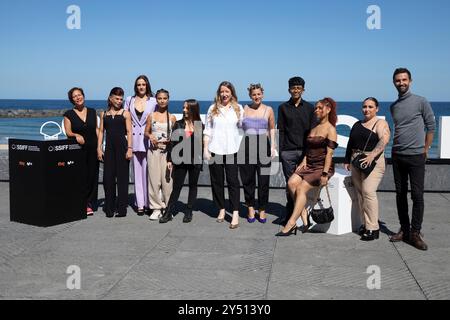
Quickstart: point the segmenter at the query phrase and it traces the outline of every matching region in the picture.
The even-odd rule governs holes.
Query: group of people
[[[305,90],[305,81],[300,77],[293,77],[288,81],[290,98],[278,108],[277,128],[273,109],[263,103],[264,89],[260,84],[251,84],[247,90],[252,103],[244,106],[239,104],[234,85],[227,81],[220,83],[213,103],[208,110],[205,123],[201,122],[199,102],[193,99],[185,100],[183,107],[183,119],[177,120],[169,111],[169,92],[163,88],[153,94],[149,80],[144,74],[135,80],[134,95],[125,99],[123,88],[113,88],[108,98],[108,107],[100,116],[100,126],[97,125],[96,110],[85,107],[84,92],[80,87],[69,90],[68,96],[74,107],[63,115],[67,136],[82,145],[86,161],[86,192],[87,214],[92,215],[97,208],[99,160],[104,163],[105,212],[107,217],[123,217],[127,215],[128,197],[129,161],[133,160],[136,211],[139,216],[151,211],[150,219],[165,223],[171,221],[187,174],[189,175],[189,196],[183,222],[188,223],[192,221],[199,177],[205,161],[209,166],[213,200],[218,210],[217,223],[225,222],[225,178],[232,211],[230,229],[239,228],[240,185],[239,174],[243,185],[248,223],[267,223],[266,208],[269,201],[270,161],[279,154],[286,183],[286,214],[282,229],[276,236],[287,236],[298,233],[297,219],[303,220],[302,233],[309,232],[311,224],[306,207],[308,192],[326,185],[334,173],[333,152],[338,147],[336,130],[337,116],[337,103],[331,98],[320,99],[314,106],[301,98]],[[395,69],[393,81],[400,98],[390,106],[395,128],[392,156],[397,199],[397,207],[401,228],[398,233],[390,237],[390,241],[410,241],[417,249],[428,250],[421,234],[424,210],[423,194],[425,165],[436,124],[431,106],[426,99],[410,93],[411,72],[404,68]],[[379,106],[377,98],[369,97],[362,102],[363,119],[352,127],[345,157],[345,167],[350,171],[357,195],[363,223],[359,231],[362,241],[379,239],[379,211],[376,191],[385,171],[384,150],[390,139],[390,128],[386,121],[377,117]],[[413,206],[412,221],[408,217],[408,177],[411,182]],[[359,167],[373,167],[370,173],[361,171]],[[354,165],[355,157],[362,154],[358,159],[360,165]],[[276,142],[276,129],[279,134],[279,146]],[[254,195],[258,184],[258,202]]]

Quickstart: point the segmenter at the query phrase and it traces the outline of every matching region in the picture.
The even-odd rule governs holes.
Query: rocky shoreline
[[[62,117],[68,109],[12,109],[0,109],[0,118],[39,118],[58,117]]]

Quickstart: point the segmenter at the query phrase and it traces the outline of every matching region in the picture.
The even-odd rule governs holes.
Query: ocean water
[[[45,139],[40,133],[40,129],[41,125],[48,121],[53,121],[61,125],[63,117],[51,117],[47,118],[0,118],[0,144],[7,144],[8,138],[39,140]],[[27,109],[31,110],[54,109],[70,109],[71,105],[69,101],[63,100],[0,100],[0,109]],[[440,116],[450,116],[450,102],[431,102],[432,107],[436,117],[437,123],[437,128],[430,154],[430,158],[437,158],[438,154],[439,120]],[[346,115],[361,119],[361,102],[338,102],[338,115]],[[379,116],[385,116],[392,130],[393,124],[389,109],[391,102],[381,102],[380,107]],[[106,101],[102,100],[87,100],[85,105],[97,109],[105,109],[106,105]],[[169,107],[170,112],[175,113],[182,113],[183,101],[171,101]],[[44,130],[47,135],[53,135],[59,133],[59,128],[54,125],[47,125]],[[345,125],[338,125],[337,130],[339,135],[348,136],[351,128]],[[201,113],[205,115],[211,103],[211,101],[200,101]],[[265,104],[272,106],[277,117],[277,110],[282,101],[265,101]],[[336,151],[336,156],[343,156],[345,152],[345,148],[339,147]],[[390,155],[390,144],[386,150],[388,158]],[[65,139],[64,134],[60,134],[59,139]],[[241,105],[249,102],[247,101],[240,101]]]

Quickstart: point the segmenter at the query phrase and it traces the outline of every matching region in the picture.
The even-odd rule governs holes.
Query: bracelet
[[[133,149],[133,147],[128,147],[128,149]]]
[[[328,172],[322,172],[321,176],[324,177],[328,177]]]

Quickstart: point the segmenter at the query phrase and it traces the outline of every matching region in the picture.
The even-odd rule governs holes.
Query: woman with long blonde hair
[[[214,104],[210,106],[207,114],[204,143],[204,156],[206,160],[211,161],[209,166],[213,198],[215,203],[219,209],[217,221],[220,223],[224,221],[226,216],[224,191],[225,175],[227,180],[230,201],[233,213],[230,229],[236,229],[239,225],[239,216],[240,196],[237,157],[242,138],[241,126],[244,112],[242,107],[238,102],[236,91],[232,83],[225,81],[219,85],[217,90]]]

